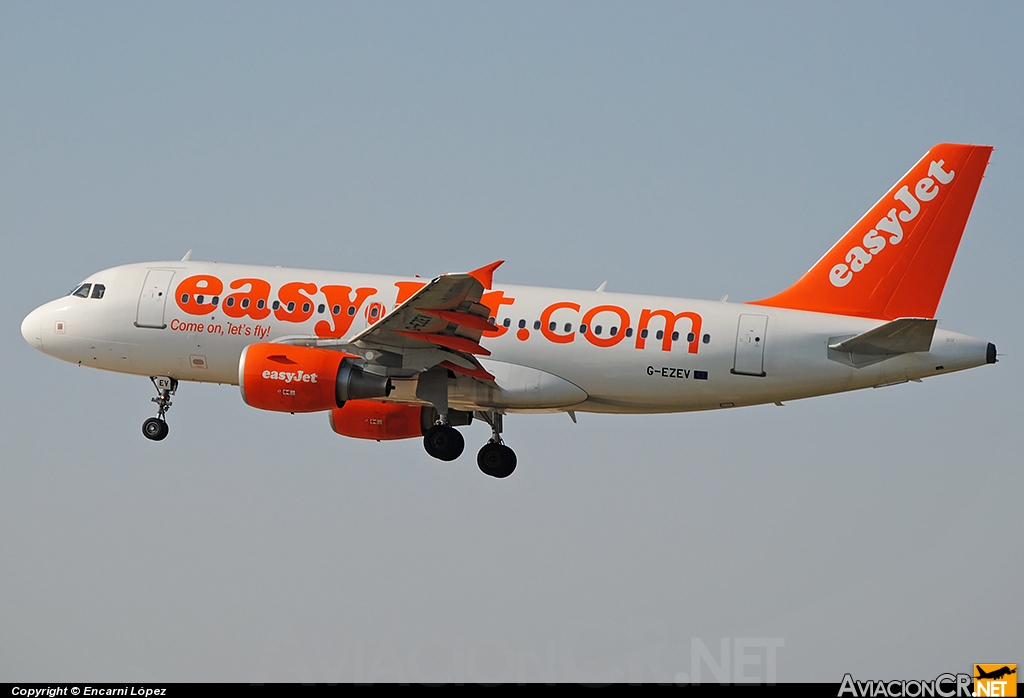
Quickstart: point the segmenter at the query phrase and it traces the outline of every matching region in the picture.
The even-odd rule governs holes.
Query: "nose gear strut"
[[[172,404],[170,396],[176,393],[178,382],[175,378],[164,376],[152,376],[151,380],[159,396],[150,400],[158,405],[158,415],[143,421],[142,432],[147,439],[158,441],[163,440],[167,436],[169,429],[165,417]]]

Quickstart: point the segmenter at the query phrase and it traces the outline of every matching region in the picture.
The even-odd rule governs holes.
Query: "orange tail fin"
[[[935,146],[802,277],[795,284],[778,294],[751,304],[890,320],[904,317],[933,318],[992,150],[989,146],[941,144]]]

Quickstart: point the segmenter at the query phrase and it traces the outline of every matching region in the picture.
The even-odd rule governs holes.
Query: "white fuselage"
[[[914,380],[982,365],[991,359],[986,341],[937,329],[929,351],[894,355],[860,367],[827,346],[881,325],[885,321],[742,304],[626,294],[503,285],[485,296],[499,331],[485,334],[480,343],[492,354],[480,363],[495,376],[501,391],[482,389],[480,382],[461,376],[450,384],[450,405],[464,409],[490,408],[510,412],[566,410],[623,413],[677,412],[768,403]],[[403,291],[423,280],[374,275],[185,261],[126,265],[99,272],[84,281],[105,286],[102,298],[67,296],[41,306],[26,317],[21,329],[27,341],[42,352],[76,364],[143,376],[169,376],[178,380],[238,384],[239,357],[246,345],[289,337],[352,336],[395,307]],[[339,288],[364,289],[353,310],[332,314]],[[215,277],[224,287],[197,300],[195,282],[186,288],[181,283],[200,276]],[[398,388],[392,400],[416,402],[415,390]],[[226,298],[240,290],[251,294],[246,308]],[[337,316],[352,322],[339,336]],[[261,284],[236,283],[245,279],[256,279]],[[256,285],[268,289],[261,297]]]

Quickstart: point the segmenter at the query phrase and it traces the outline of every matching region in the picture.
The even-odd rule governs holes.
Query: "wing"
[[[444,274],[427,283],[410,297],[365,330],[349,338],[322,338],[305,335],[279,337],[274,342],[328,349],[349,353],[383,369],[379,372],[391,376],[412,376],[436,366],[486,381],[494,381],[494,376],[482,367],[475,356],[488,356],[490,352],[479,344],[483,332],[495,328],[489,319],[490,309],[480,302],[484,292],[491,288],[494,270],[504,262],[500,260],[471,272]]]
[[[490,289],[494,270],[504,262],[500,260],[481,268],[467,273],[444,274],[434,279],[367,329],[350,338],[347,342],[368,351],[364,354],[368,360],[386,366],[418,372],[436,365],[484,380],[493,380],[493,376],[480,365],[475,356],[487,356],[491,353],[479,343],[483,332],[495,328],[489,319],[490,309],[480,302],[484,291]]]

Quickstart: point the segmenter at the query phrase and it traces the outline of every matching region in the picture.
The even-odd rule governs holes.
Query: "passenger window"
[[[540,330],[541,326],[541,322],[539,320],[534,322],[534,330]]]
[[[583,323],[580,327],[580,333],[582,334],[586,334],[587,330],[587,326],[584,324]]]
[[[616,336],[618,332],[618,328],[613,326],[610,330],[610,335],[612,336]]]
[[[91,284],[83,284],[71,294],[74,296],[88,299],[91,287]]]
[[[633,332],[633,328],[626,328],[625,333],[627,338],[632,336]]]
[[[503,326],[507,328],[510,327],[511,322],[510,318],[505,318],[503,322]]]
[[[710,334],[704,334],[702,339],[703,343],[707,344],[709,343],[711,339]]]
[[[660,340],[664,337],[664,333],[662,330],[658,330],[656,334],[656,339]]]
[[[332,308],[332,314],[335,315],[339,315],[341,311],[340,305],[335,304]]]
[[[320,304],[318,307],[318,312],[319,314],[323,314],[325,311],[325,306],[324,304]]]
[[[214,296],[211,302],[213,306],[217,306],[219,303],[219,296]]]
[[[303,313],[307,313],[310,312],[311,308],[311,304],[307,302],[303,303],[302,310]]]
[[[248,298],[243,298],[241,302],[241,306],[243,309],[248,308],[248,307],[250,303],[250,299]]]
[[[599,325],[594,327],[595,334],[597,335],[601,335],[602,333],[602,326]]]
[[[679,335],[678,331],[674,331],[672,334],[672,340],[674,341],[678,341],[679,337]]]
[[[647,339],[649,333],[647,329],[643,329],[641,332],[641,338]]]
[[[692,343],[695,339],[695,335],[693,332],[689,332],[687,336],[687,341]]]
[[[272,309],[276,311],[280,308],[280,302],[279,300],[275,300],[272,305]]]
[[[95,299],[102,299],[104,295],[105,291],[105,286],[102,284],[94,284],[92,292],[91,297]]]
[[[556,323],[554,322],[550,322],[549,325],[549,331],[555,331],[556,327]]]
[[[263,299],[259,299],[257,302],[257,308],[260,309],[264,309],[267,302]]]
[[[181,303],[183,304],[187,304],[189,299],[189,294],[185,293],[184,292],[181,296]]]
[[[205,299],[204,295],[196,295],[195,298],[196,303],[201,305],[203,304]]]
[[[571,323],[566,323],[564,327],[564,332],[568,333],[569,332],[571,331],[572,327]]]
[[[356,311],[356,310],[355,306],[349,306],[348,311],[348,315],[353,316],[355,315]]]
[[[296,302],[292,301],[288,303],[287,307],[287,311],[290,312],[294,312],[295,308],[295,303]]]
[[[379,313],[379,309],[375,306],[372,306],[370,312],[370,316],[373,318],[377,318]]]
[[[524,319],[520,319],[518,325],[519,328],[521,329],[525,328],[526,324],[526,320]]]
[[[231,297],[230,297],[225,300],[226,307],[233,307],[235,303],[235,298]]]

